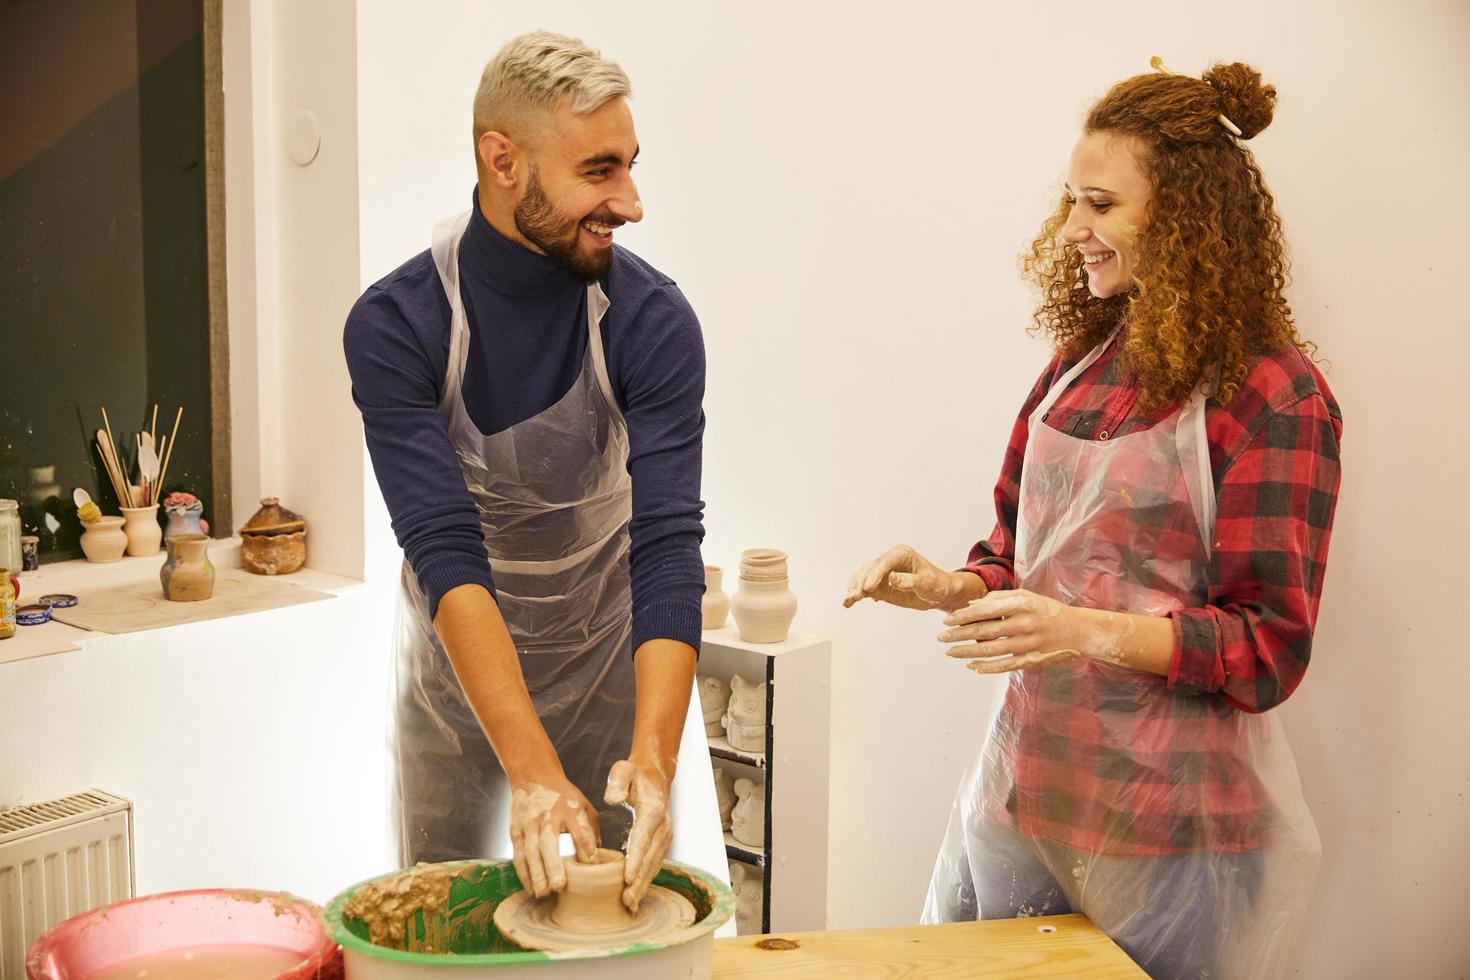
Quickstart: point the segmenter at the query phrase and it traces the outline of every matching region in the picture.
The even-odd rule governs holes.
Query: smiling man
[[[397,765],[402,859],[407,863],[502,855],[508,842],[521,881],[542,896],[566,883],[558,838],[569,833],[580,858],[590,859],[597,845],[627,848],[625,902],[635,909],[666,853],[713,871],[725,866],[718,811],[700,723],[688,727],[703,587],[700,483],[705,365],[699,322],[673,281],[613,242],[617,229],[644,216],[632,169],[639,151],[623,69],[579,41],[540,31],[510,41],[485,68],[473,105],[477,182],[471,210],[436,227],[431,246],[367,290],[348,316],[344,345],[374,467],[405,556],[397,633]],[[673,792],[675,768],[687,763]]]

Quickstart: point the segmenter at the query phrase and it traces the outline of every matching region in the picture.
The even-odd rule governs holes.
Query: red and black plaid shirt
[[[1027,830],[1090,850],[1142,854],[1172,853],[1204,848],[1238,850],[1258,846],[1269,821],[1256,780],[1204,749],[1219,739],[1218,715],[1232,711],[1263,712],[1283,702],[1300,682],[1308,664],[1339,483],[1340,412],[1321,374],[1298,349],[1256,359],[1229,405],[1207,404],[1206,429],[1218,511],[1204,605],[1174,611],[1175,645],[1167,686],[1178,697],[1203,700],[1194,712],[1181,700],[1161,752],[1200,754],[1188,767],[1206,784],[1198,794],[1176,794],[1160,784],[1158,793],[1131,793],[1133,813],[1106,812],[1097,827],[1075,818],[1101,814],[1088,774],[1108,751],[1086,733],[1099,731],[1092,702],[1047,705],[1047,718],[1077,718],[1020,738],[1044,746],[1048,765],[1027,770],[1046,773],[1043,785],[1014,787],[1032,800],[1064,801],[1053,821],[1044,812],[1057,807],[1038,802]],[[1172,407],[1148,415],[1137,411],[1139,381],[1127,364],[1121,337],[1054,402],[1043,423],[1076,438],[1103,440],[1148,428],[1171,413]],[[1020,475],[1028,436],[1027,418],[1058,378],[1076,362],[1053,358],[1027,399],[1014,426],[995,493],[998,522],[990,538],[973,546],[966,569],[979,575],[990,589],[1016,589],[1013,565]],[[1177,782],[1179,766],[1164,766],[1163,782]],[[1139,684],[1162,681],[1140,675]]]

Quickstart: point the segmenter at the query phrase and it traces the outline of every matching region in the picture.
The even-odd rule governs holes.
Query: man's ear
[[[499,132],[491,130],[482,134],[477,141],[477,152],[482,170],[490,182],[504,190],[515,189],[524,153],[510,138]]]

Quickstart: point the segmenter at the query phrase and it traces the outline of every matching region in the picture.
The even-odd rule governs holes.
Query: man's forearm
[[[697,656],[693,647],[678,641],[660,638],[646,641],[635,652],[636,708],[631,757],[635,761],[653,762],[669,780],[673,778],[693,685]]]
[[[524,781],[550,769],[561,768],[556,752],[540,721],[524,680],[515,646],[492,595],[478,584],[465,584],[448,591],[441,600],[433,623],[460,683],[492,747],[512,782]]]

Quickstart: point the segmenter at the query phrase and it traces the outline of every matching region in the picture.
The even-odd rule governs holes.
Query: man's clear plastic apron
[[[1012,673],[982,749],[961,783],[924,909],[925,923],[1074,910],[1085,913],[1143,964],[1154,963],[1159,975],[1276,976],[1290,965],[1320,855],[1320,845],[1277,714],[1240,712],[1213,695],[1175,694],[1161,677],[1083,658]],[[1113,342],[1111,337],[1055,383],[1031,416],[1019,497],[1015,569],[1019,587],[1073,605],[1155,616],[1204,604],[1216,510],[1205,428],[1205,393],[1199,389],[1179,411],[1147,430],[1100,441],[1073,438],[1042,422],[1056,399]],[[1217,799],[1207,800],[1199,764],[1225,774],[1226,798],[1247,798],[1253,836],[1233,834]],[[1152,858],[1136,847],[1136,828],[1154,816],[1198,831],[1182,845]],[[1041,867],[1056,884],[1050,903],[1014,893]],[[1229,932],[1201,957],[1199,936],[1223,928]],[[1085,848],[1069,829],[1087,828],[1095,843]]]
[[[588,344],[580,376],[564,396],[544,412],[501,432],[483,436],[466,412],[461,389],[471,335],[459,289],[458,248],[469,218],[468,212],[436,226],[431,251],[452,310],[449,358],[440,406],[466,482],[480,514],[500,611],[514,641],[533,702],[569,778],[598,810],[603,847],[623,848],[632,818],[627,808],[603,804],[608,770],[629,753],[635,704],[629,559],[631,503],[627,427],[609,383],[599,325],[609,303],[598,284],[588,286]],[[427,604],[408,562],[404,563],[397,621],[397,760],[401,858],[405,864],[482,857],[510,857],[507,780],[472,711],[429,618]],[[670,806],[676,832],[669,856],[729,880],[724,845],[699,700],[694,691],[684,729]]]

